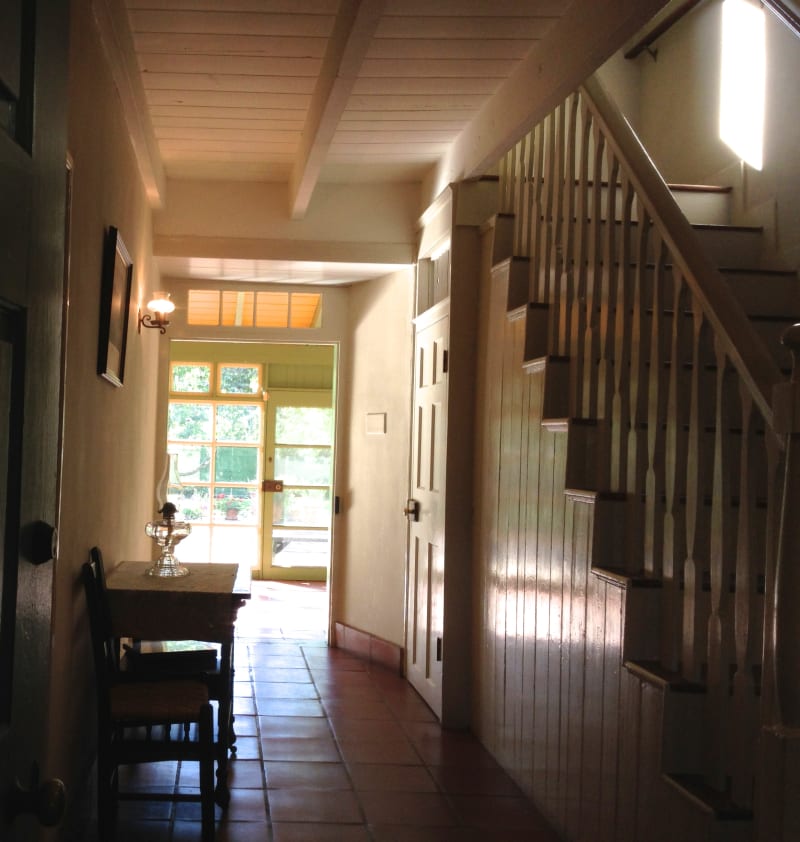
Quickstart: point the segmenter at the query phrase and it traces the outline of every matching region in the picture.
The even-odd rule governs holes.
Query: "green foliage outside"
[[[206,393],[210,392],[210,386],[211,370],[209,365],[174,365],[172,368],[172,391],[179,392]]]
[[[257,392],[259,387],[259,367],[255,366],[250,367],[238,366],[220,366],[220,392],[227,394],[253,394]]]

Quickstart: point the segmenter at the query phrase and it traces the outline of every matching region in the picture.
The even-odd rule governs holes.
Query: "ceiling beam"
[[[152,125],[136,56],[127,13],[122,0],[93,0],[92,7],[102,43],[115,85],[119,93],[124,118],[146,194],[150,205],[155,208],[163,207],[165,200],[166,180],[162,161]]]
[[[543,40],[533,47],[517,69],[502,85],[459,136],[451,149],[449,159],[440,170],[437,179],[440,186],[456,180],[484,175],[517,142],[619,49],[666,4],[667,0],[576,0]]]
[[[385,0],[343,0],[340,7],[326,51],[306,119],[297,156],[291,173],[289,197],[291,219],[301,219],[306,212],[333,137],[384,9]]]

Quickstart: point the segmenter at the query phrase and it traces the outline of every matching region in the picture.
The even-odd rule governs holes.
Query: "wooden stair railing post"
[[[778,723],[786,728],[800,728],[800,608],[800,490],[800,324],[796,324],[785,332],[783,342],[792,351],[793,367],[790,383],[776,389],[776,428],[786,436],[784,479],[775,586],[774,661]]]
[[[592,125],[593,163],[592,161],[589,230],[589,244],[586,291],[586,325],[584,345],[583,375],[584,379],[581,416],[589,418],[597,418],[597,362],[599,355],[599,340],[597,331],[598,317],[597,313],[602,263],[602,251],[601,247],[602,231],[601,211],[602,205],[602,160],[605,140],[600,127],[593,119]]]
[[[666,251],[659,232],[654,230],[652,237],[655,262],[652,283],[649,364],[647,391],[647,467],[645,493],[645,518],[644,569],[650,574],[661,575],[663,539],[663,510],[662,506],[664,482],[663,461],[663,433],[662,426],[666,401],[666,393],[664,381],[664,362],[662,358],[664,318],[661,305],[663,293]]]
[[[691,396],[688,429],[686,490],[686,556],[684,564],[684,598],[681,665],[684,678],[690,681],[698,681],[701,673],[701,654],[698,642],[700,634],[703,567],[700,558],[699,528],[702,517],[704,480],[701,455],[702,411],[703,398],[701,385],[702,353],[702,335],[704,328],[704,320],[702,310],[693,298],[692,303],[693,318]]]
[[[670,365],[664,455],[665,487],[665,512],[663,534],[663,559],[662,564],[663,586],[662,632],[660,652],[662,664],[671,671],[677,672],[680,664],[681,617],[681,583],[685,543],[685,519],[681,516],[680,493],[686,486],[687,447],[685,430],[687,413],[684,368],[681,356],[688,344],[685,318],[674,318],[671,332]],[[679,270],[675,269],[673,275],[673,294],[672,309],[674,313],[683,313],[686,309],[686,286]]]
[[[548,354],[558,354],[558,332],[560,311],[563,303],[561,278],[564,265],[563,242],[562,236],[565,183],[565,144],[567,103],[556,107],[551,143],[552,164],[550,177],[551,183],[551,220],[549,234],[549,259],[547,267],[547,283],[544,300],[549,304]]]
[[[570,329],[570,392],[569,409],[571,417],[578,417],[582,406],[584,359],[584,341],[586,332],[587,258],[589,229],[588,222],[589,194],[590,142],[592,122],[585,98],[579,97],[580,142],[575,225],[576,229],[574,256],[575,290],[571,308]]]
[[[734,605],[734,626],[736,671],[734,676],[733,697],[732,732],[742,737],[734,741],[732,763],[732,798],[739,806],[752,807],[754,765],[751,747],[756,743],[756,691],[754,671],[758,658],[756,627],[758,620],[756,584],[757,569],[755,563],[759,549],[755,544],[755,532],[752,515],[757,505],[755,461],[759,446],[755,435],[754,402],[751,394],[740,379],[739,390],[742,429],[739,464],[739,496],[738,525],[736,537],[736,561]]]
[[[609,451],[611,468],[610,489],[616,492],[623,492],[627,475],[627,427],[629,412],[630,385],[623,378],[631,379],[631,336],[633,319],[632,302],[633,285],[632,256],[632,210],[634,199],[634,190],[629,180],[623,173],[621,180],[622,231],[615,281],[616,290],[613,335],[613,395],[611,403],[611,441]]]
[[[708,778],[719,791],[725,791],[729,762],[728,720],[730,689],[729,665],[732,661],[730,648],[733,629],[730,614],[730,586],[733,569],[733,523],[731,473],[731,427],[729,389],[731,371],[726,353],[719,339],[715,338],[716,377],[714,427],[714,450],[709,558],[710,578],[710,603],[707,634],[708,660],[707,682],[710,704],[716,714],[709,723],[711,752]]]
[[[629,515],[627,519],[628,529],[628,542],[627,555],[630,559],[643,558],[644,550],[644,499],[647,469],[645,422],[647,415],[646,363],[644,350],[647,341],[645,320],[646,312],[647,256],[649,239],[652,229],[646,209],[637,195],[636,202],[638,225],[636,231],[635,255],[636,265],[633,280],[630,348],[631,356],[628,387],[629,391],[628,409],[629,413],[627,440],[627,466],[626,489],[628,496]]]
[[[578,124],[578,95],[574,94],[568,99],[564,140],[564,198],[562,203],[561,242],[561,289],[555,341],[555,351],[558,355],[565,356],[570,352],[570,325],[577,273],[575,254],[576,226],[575,214],[576,174],[576,148],[579,129]]]

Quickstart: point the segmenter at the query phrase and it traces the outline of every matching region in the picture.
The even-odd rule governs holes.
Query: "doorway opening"
[[[336,373],[337,346],[173,340],[170,344],[169,385],[166,440],[169,459],[168,499],[178,507],[180,517],[192,525],[192,534],[180,544],[182,562],[245,561],[255,579],[291,581],[327,582],[332,548]]]

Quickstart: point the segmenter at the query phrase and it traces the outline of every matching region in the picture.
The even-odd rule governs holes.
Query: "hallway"
[[[558,839],[510,779],[472,736],[442,730],[425,704],[402,678],[324,645],[326,592],[321,584],[253,582],[253,598],[240,612],[237,626],[235,702],[238,755],[230,768],[231,804],[224,817],[218,809],[218,842],[485,842],[554,842]],[[162,802],[121,802],[117,842],[187,842],[199,839],[199,805]],[[197,787],[196,766],[183,771],[175,763],[123,773],[122,787],[157,785]]]

